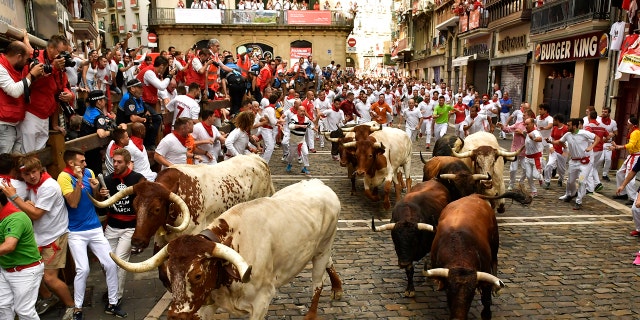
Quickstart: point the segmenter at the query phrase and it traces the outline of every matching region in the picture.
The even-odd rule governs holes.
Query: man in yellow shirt
[[[628,123],[631,127],[629,130],[628,143],[625,145],[617,145],[613,141],[610,150],[618,149],[616,150],[622,150],[626,149],[628,155],[620,168],[616,174],[617,186],[620,187],[624,181],[627,173],[632,171],[633,167],[640,157],[640,131],[638,127],[638,119],[634,116],[629,118]],[[612,198],[617,199],[628,199],[628,205],[632,204],[637,197],[638,193],[636,188],[635,179],[632,179],[620,193]]]

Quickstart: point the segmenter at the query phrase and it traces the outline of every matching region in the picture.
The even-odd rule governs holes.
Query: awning
[[[441,23],[436,26],[436,29],[440,31],[444,31],[448,29],[447,28],[456,26],[459,20],[459,16],[455,16]]]
[[[490,66],[498,66],[511,65],[526,64],[528,59],[528,54],[523,54],[525,55],[521,55],[503,58],[491,59],[490,62]]]
[[[96,39],[99,36],[98,31],[94,25],[90,22],[85,20],[80,19],[70,20],[71,26],[74,30],[74,34],[75,34],[77,39],[84,40]]]
[[[456,58],[452,60],[452,65],[453,67],[460,66],[465,66],[468,64],[468,60],[471,58],[473,58],[473,55],[468,55],[470,56],[464,56]]]

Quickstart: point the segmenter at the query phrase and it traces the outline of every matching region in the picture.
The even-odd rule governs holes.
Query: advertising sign
[[[246,10],[233,10],[233,22],[236,24],[276,24],[280,13],[281,12],[274,10],[252,11]]]
[[[569,61],[574,61],[606,57],[608,51],[609,43],[607,34],[603,32],[595,32],[582,35],[538,43],[535,48],[534,55],[535,61],[539,63],[551,63]]]
[[[175,8],[175,24],[221,24],[222,18],[222,14],[221,10],[217,9],[191,9]]]
[[[287,23],[290,25],[331,25],[331,11],[325,10],[287,10]]]

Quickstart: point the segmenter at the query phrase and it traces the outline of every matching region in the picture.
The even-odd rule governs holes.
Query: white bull
[[[236,316],[249,316],[252,320],[264,319],[277,288],[286,284],[312,262],[312,302],[305,319],[315,319],[323,282],[323,276],[326,271],[331,281],[333,298],[340,298],[342,294],[341,281],[333,266],[331,255],[341,204],[336,194],[318,179],[302,181],[284,188],[272,196],[236,205],[221,215],[199,235],[186,235],[173,240],[153,257],[142,263],[124,262],[112,254],[112,258],[124,269],[133,272],[145,272],[161,265],[169,278],[173,300],[168,311],[168,319],[211,319],[218,307]],[[204,304],[208,307],[196,314]]]

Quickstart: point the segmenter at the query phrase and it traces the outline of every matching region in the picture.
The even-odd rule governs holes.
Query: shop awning
[[[459,15],[458,17],[457,15],[453,17],[448,19],[445,21],[437,25],[436,24],[436,29],[440,31],[445,31],[450,27],[455,27],[457,24],[459,20]]]
[[[468,60],[471,58],[473,58],[473,55],[468,55],[470,56],[464,56],[456,58],[452,60],[452,65],[453,67],[460,66],[465,66],[468,64]]]
[[[491,59],[490,62],[490,66],[500,66],[509,65],[526,64],[528,59],[528,55],[524,53],[524,55],[515,56],[503,58],[499,58]]]

